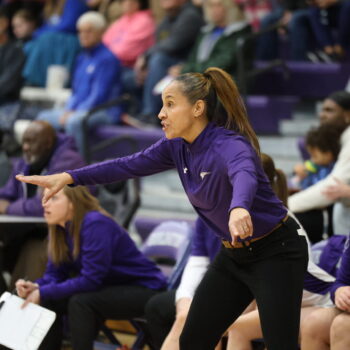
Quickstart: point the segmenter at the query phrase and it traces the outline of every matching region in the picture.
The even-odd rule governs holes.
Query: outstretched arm
[[[16,179],[23,182],[32,184],[48,189],[44,193],[43,199],[43,203],[46,203],[51,197],[62,189],[66,185],[73,184],[73,178],[67,173],[63,172],[58,174],[43,176],[32,176],[16,175]]]
[[[146,176],[174,168],[175,166],[172,158],[170,140],[163,138],[156,143],[145,150],[126,157],[119,158],[92,165],[58,174],[46,176],[28,176],[16,175],[17,180],[37,185],[46,188],[43,200],[44,203],[65,186],[70,184],[79,185],[90,185],[112,183],[118,181],[126,180],[132,178]]]

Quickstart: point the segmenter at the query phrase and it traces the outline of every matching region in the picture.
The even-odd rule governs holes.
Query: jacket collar
[[[203,150],[208,148],[208,144],[210,144],[210,139],[211,135],[213,132],[217,127],[214,123],[210,122],[208,124],[192,143],[189,143],[184,140],[183,140],[187,146],[188,150],[192,153],[198,153],[202,151]]]
[[[223,34],[224,36],[228,36],[235,32],[239,31],[243,29],[248,26],[248,22],[246,21],[241,21],[230,24],[226,27],[225,28]],[[201,31],[206,34],[207,34],[213,31],[215,27],[213,24],[209,24],[202,27]]]

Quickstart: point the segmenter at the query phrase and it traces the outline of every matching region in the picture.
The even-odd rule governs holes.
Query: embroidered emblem
[[[211,172],[201,172],[200,175],[201,179],[203,180],[205,176],[211,174]]]

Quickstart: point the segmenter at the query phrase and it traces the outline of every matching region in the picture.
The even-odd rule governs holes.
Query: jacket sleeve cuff
[[[50,299],[52,299],[53,294],[53,285],[51,284],[41,285],[39,284],[40,299],[43,301]]]
[[[78,177],[73,170],[68,170],[64,172],[67,173],[72,177],[73,181],[73,183],[68,185],[70,187],[74,187],[79,185],[79,182]]]

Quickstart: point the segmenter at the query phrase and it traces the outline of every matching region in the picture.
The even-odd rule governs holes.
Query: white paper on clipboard
[[[5,300],[5,302],[0,310],[0,344],[14,350],[36,350],[39,346],[56,318],[56,314],[52,311],[30,302],[23,310],[21,307],[24,301],[23,299],[6,292],[1,295],[0,301]]]

